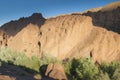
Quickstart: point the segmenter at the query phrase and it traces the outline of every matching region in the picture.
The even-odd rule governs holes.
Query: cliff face
[[[90,11],[80,14],[63,15],[54,18],[44,19],[41,14],[35,13],[37,14],[34,14],[30,17],[26,18],[22,18],[17,21],[13,21],[6,24],[1,27],[0,35],[1,46],[5,46],[26,52],[27,56],[37,55],[41,57],[43,53],[48,53],[60,59],[70,58],[75,57],[90,57],[95,61],[99,62],[100,63],[104,61],[110,62],[111,61],[115,60],[120,61],[120,35],[117,33],[120,33],[120,10],[119,6],[117,7],[116,7],[111,10],[106,10],[106,8],[103,8],[97,11]]]
[[[67,15],[63,16],[60,16],[53,19],[48,19],[45,24],[40,28],[42,29],[40,29],[43,34],[40,39],[42,40],[40,40],[42,44],[41,46],[42,48],[43,53],[44,52],[48,52],[52,54],[55,54],[53,55],[60,58],[64,58],[67,57],[70,51],[79,43],[83,41],[84,41],[84,40],[90,33],[93,28],[91,21],[92,21],[90,17],[83,16],[79,15]]]
[[[93,60],[96,61],[100,62],[105,61],[120,60],[120,35],[111,31],[109,31],[103,28],[96,26],[95,27],[92,23],[92,18],[88,17],[89,16],[75,15],[67,15],[63,16],[60,16],[53,19],[48,19],[44,25],[40,29],[43,34],[40,39],[42,45],[41,45],[43,53],[45,52],[45,51],[50,53],[59,58],[61,58],[63,59],[67,57],[87,57],[92,57]]]
[[[16,49],[20,51],[25,51],[30,56],[35,55],[33,54],[38,54],[39,50],[38,48],[39,46],[37,45],[39,40],[38,37],[39,39],[39,32],[41,25],[43,25],[45,21],[45,17],[44,19],[40,13],[34,13],[32,16],[24,18],[20,18],[19,20],[13,21],[10,22],[5,24],[0,28],[1,32],[1,37],[0,42],[1,40],[1,44],[0,46],[5,46],[7,47]]]
[[[112,3],[102,8],[98,11],[96,12],[89,11],[86,13],[81,14],[84,15],[92,17],[92,19],[93,25],[102,27],[108,29],[106,30],[110,30],[116,32],[120,34],[120,2],[116,2]]]
[[[38,26],[42,26],[40,25],[44,24],[45,18],[42,17],[42,14],[38,13],[35,13],[33,14],[29,17],[23,17],[18,20],[14,21],[11,21],[7,23],[0,27],[1,30],[5,32],[7,32],[5,33],[11,36],[14,36],[18,33],[24,28],[31,23],[32,24]]]

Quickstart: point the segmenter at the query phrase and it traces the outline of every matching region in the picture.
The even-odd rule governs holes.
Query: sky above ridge
[[[120,1],[118,0],[0,0],[0,26],[7,22],[8,22],[12,20],[16,20],[20,18],[21,17],[27,17],[37,12],[38,13],[42,13],[43,17],[48,18],[46,17],[51,17],[56,16],[62,14],[67,14],[77,12],[82,12],[89,9],[98,7],[105,6],[105,5],[110,3],[113,2]]]

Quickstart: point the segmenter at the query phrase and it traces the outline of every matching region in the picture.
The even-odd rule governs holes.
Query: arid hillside
[[[111,61],[115,60],[120,61],[120,11],[120,2],[116,2],[106,6],[107,7],[100,8],[96,10],[95,9],[82,13],[77,13],[62,15],[53,18],[49,18],[47,19],[43,18],[41,14],[37,13],[35,13],[31,16],[26,18],[21,18],[18,20],[9,22],[0,27],[0,45],[1,47],[5,46],[9,48],[12,48],[17,50],[26,52],[27,56],[37,55],[41,58],[43,54],[47,53],[52,55],[58,58],[59,59],[71,58],[76,57],[91,57],[96,63],[96,61],[100,63],[104,61],[110,62]]]

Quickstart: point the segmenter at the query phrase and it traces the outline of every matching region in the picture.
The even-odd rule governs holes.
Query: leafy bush
[[[74,59],[68,60],[69,61],[64,64],[63,63],[65,70],[65,71],[68,77],[68,80],[120,80],[120,63],[114,62],[109,63],[111,64],[104,63],[100,65],[99,66],[94,64],[91,59],[87,58],[82,58],[78,59]],[[42,58],[39,59],[39,58],[35,56],[31,57],[31,58],[25,55],[26,54],[22,52],[18,52],[12,49],[5,48],[1,48],[0,51],[0,67],[2,64],[2,62],[4,62],[8,64],[13,64],[19,66],[23,66],[21,67],[26,68],[39,72],[39,70],[41,71],[41,75],[44,75],[47,67],[47,64],[52,63],[57,63],[55,62],[62,63],[59,61],[54,57],[48,54],[44,53],[42,57]]]
[[[32,70],[39,71],[40,64],[39,61],[38,57],[35,56],[31,57],[32,58],[26,56],[25,53],[14,51],[16,50],[5,48],[1,48],[0,51],[0,60],[6,62],[4,63],[13,64],[19,66],[20,66],[31,69]]]
[[[119,69],[117,68],[114,72],[114,74],[112,76],[112,80],[120,80],[120,67]]]
[[[91,80],[97,75],[99,71],[98,72],[98,67],[96,66],[95,65],[92,61],[93,60],[86,58],[82,58],[84,59],[74,59],[69,62],[65,65],[66,68],[65,69],[68,76],[69,78],[70,76],[71,80],[75,79],[78,80]]]
[[[100,70],[98,74],[92,79],[95,80],[110,80],[108,73],[105,72],[104,74],[103,71]]]
[[[54,57],[49,54],[45,53],[41,56],[43,57],[40,59],[40,64],[41,66],[44,65],[51,63],[55,63],[60,61],[56,60],[58,59]]]
[[[103,72],[107,72],[109,76],[112,80],[120,80],[120,64],[116,62],[111,62],[110,64],[104,63],[100,66],[100,68]]]
[[[40,59],[36,56],[32,56],[31,58],[27,56],[26,56],[24,52],[19,52],[15,50],[7,48],[1,48],[0,51],[0,60],[3,61],[8,64],[13,64],[19,66],[26,69],[24,70],[28,70],[26,68],[39,72],[39,70],[42,65],[46,65],[46,64],[58,62],[58,60],[54,57],[48,54],[44,53],[41,59]]]
[[[69,80],[120,80],[120,63],[114,62],[109,63],[111,64],[104,63],[100,65],[99,66],[94,64],[91,59],[85,58],[81,58],[79,59],[74,59],[70,60],[65,64],[64,65],[66,74],[67,74]]]

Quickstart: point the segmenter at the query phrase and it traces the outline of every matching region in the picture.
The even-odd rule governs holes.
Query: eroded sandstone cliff
[[[99,62],[100,63],[104,61],[110,62],[111,61],[115,60],[120,61],[120,15],[120,11],[119,2],[116,3],[118,6],[109,10],[108,11],[106,7],[100,9],[96,11],[90,11],[83,13],[79,14],[75,14],[63,15],[52,18],[47,19],[43,18],[41,14],[36,13],[31,16],[26,18],[22,18],[16,21],[12,21],[3,25],[0,29],[0,46],[4,46],[18,50],[26,52],[27,56],[37,55],[41,57],[43,53],[48,53],[60,59],[70,58],[75,57],[90,57],[95,61]]]

